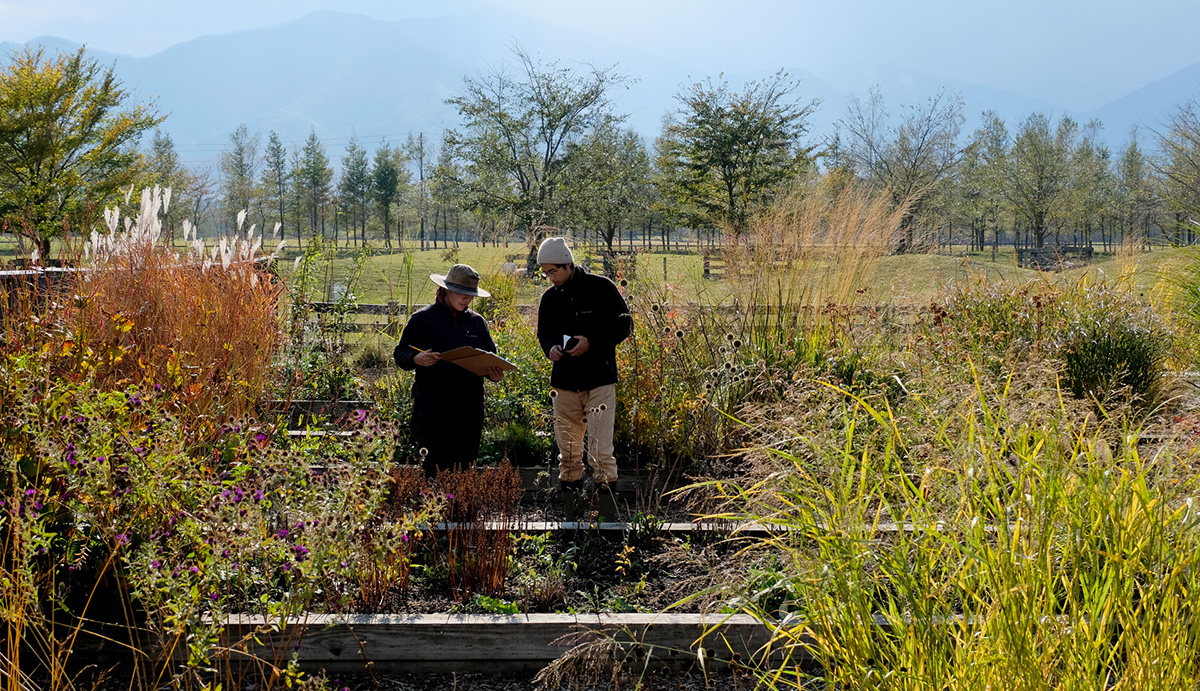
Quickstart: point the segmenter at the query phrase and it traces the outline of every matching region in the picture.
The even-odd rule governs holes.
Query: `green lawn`
[[[406,252],[375,250],[363,261],[355,292],[360,304],[379,304],[394,300],[402,303],[425,304],[432,300],[435,285],[428,278],[431,273],[444,273],[455,261],[469,264],[482,273],[484,289],[495,283],[508,256],[525,254],[524,245],[515,241],[507,246],[483,247],[467,242],[455,250],[408,248]],[[870,303],[925,304],[947,283],[981,273],[993,279],[1021,282],[1037,277],[1038,272],[1016,266],[1011,251],[999,251],[994,262],[990,251],[968,252],[956,247],[953,252],[888,256],[877,262],[861,301]],[[637,283],[644,289],[671,291],[674,302],[697,300],[717,304],[731,296],[731,286],[728,280],[704,280],[702,254],[652,251],[638,253]],[[1137,290],[1147,296],[1183,250],[1168,248],[1140,255],[1132,280]],[[319,271],[320,289],[329,300],[346,283],[359,251],[343,248],[327,258]],[[1063,278],[1090,272],[1102,272],[1111,279],[1121,275],[1126,268],[1111,255],[1098,253],[1092,267],[1064,272]],[[536,304],[547,283],[543,280],[517,281],[516,304]],[[0,262],[14,258],[15,243],[11,235],[0,237]],[[291,275],[296,254],[293,246],[280,259],[279,274]],[[576,255],[585,255],[588,250],[576,247]],[[523,268],[524,262],[517,259],[516,265]]]
[[[992,279],[1021,282],[1035,278],[1040,272],[1016,266],[1011,254],[1000,253],[994,263],[989,252],[954,254],[914,254],[883,257],[874,268],[863,302],[898,304],[925,304],[949,281],[968,279],[972,274],[983,274]],[[455,261],[469,264],[481,272],[483,288],[495,282],[507,255],[522,253],[522,247],[514,243],[507,248],[463,245],[452,258],[446,250],[410,250],[411,267],[406,266],[404,253],[376,253],[365,259],[356,292],[360,303],[385,303],[392,299],[402,303],[425,304],[432,299],[435,286],[429,279],[430,273],[444,273]],[[644,288],[670,290],[681,301],[699,299],[713,304],[730,296],[731,288],[727,280],[704,280],[703,259],[699,253],[686,254],[649,251],[637,254],[637,284]],[[1167,249],[1145,254],[1139,260],[1134,282],[1142,292],[1148,292],[1157,281],[1158,267],[1169,263],[1178,250]],[[329,283],[345,284],[354,261],[354,253],[344,251],[337,257],[331,258],[327,272]],[[1120,274],[1123,268],[1112,255],[1098,255],[1091,268],[1070,270],[1060,275],[1065,278],[1099,270],[1113,279]],[[548,283],[543,280],[518,281],[517,304],[535,304]],[[292,269],[291,261],[284,259],[279,271],[286,276]]]

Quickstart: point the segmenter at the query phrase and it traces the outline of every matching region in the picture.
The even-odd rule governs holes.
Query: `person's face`
[[[461,294],[451,291],[447,291],[446,302],[451,308],[457,312],[462,312],[466,310],[474,299],[474,296]]]
[[[540,265],[542,273],[556,286],[562,286],[571,276],[573,269],[571,266],[560,267],[556,264],[544,263]]]

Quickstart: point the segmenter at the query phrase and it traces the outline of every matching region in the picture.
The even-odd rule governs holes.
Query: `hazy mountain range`
[[[272,129],[293,149],[314,129],[336,164],[352,132],[370,152],[383,137],[392,143],[401,143],[409,132],[424,132],[436,143],[443,129],[457,125],[457,114],[444,100],[460,92],[464,76],[485,74],[512,60],[511,47],[516,43],[545,60],[615,66],[634,81],[615,94],[617,111],[629,114],[627,122],[652,143],[681,86],[713,76],[647,53],[620,48],[588,34],[566,30],[498,11],[469,16],[383,21],[359,15],[320,11],[295,21],[260,29],[196,38],[143,58],[94,51],[101,63],[114,65],[119,78],[138,100],[153,98],[168,120],[161,127],[171,135],[184,162],[196,166],[215,166],[221,148],[239,123],[261,133],[263,144]],[[967,133],[977,127],[979,113],[993,109],[1013,131],[1030,112],[1045,112],[1055,119],[1067,114],[1082,123],[1095,117],[1104,122],[1107,142],[1114,150],[1126,146],[1131,127],[1138,125],[1143,146],[1149,145],[1175,106],[1196,94],[1200,81],[1199,62],[1096,109],[1079,113],[1068,103],[1052,103],[976,85],[951,82],[927,75],[880,70],[875,77],[893,114],[906,105],[917,105],[942,89],[964,95]],[[817,140],[831,134],[852,93],[864,98],[872,83],[831,85],[797,65],[779,65],[800,80],[799,98],[822,101],[811,122],[811,136]],[[42,37],[29,41],[54,50],[75,51],[79,44],[60,38]],[[723,75],[734,88],[771,74],[730,71]],[[0,42],[3,60],[21,44]]]

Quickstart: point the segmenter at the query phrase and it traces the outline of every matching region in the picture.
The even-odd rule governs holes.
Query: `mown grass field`
[[[985,274],[989,279],[1019,283],[1036,278],[1042,272],[1017,266],[1012,253],[999,253],[993,262],[991,252],[956,252],[895,255],[882,258],[875,272],[875,278],[860,298],[861,304],[924,305],[951,281],[962,281],[975,274]],[[394,300],[404,303],[423,304],[430,302],[435,288],[428,275],[445,272],[454,262],[468,263],[482,274],[484,288],[498,277],[508,255],[521,253],[521,247],[515,244],[507,248],[464,245],[455,250],[412,249],[390,253],[372,251],[362,260],[355,293],[360,303],[379,304]],[[677,302],[697,300],[709,304],[720,304],[732,294],[725,279],[704,279],[702,253],[666,253],[653,250],[638,253],[636,282],[644,288],[665,289],[678,296]],[[1163,269],[1169,268],[1178,252],[1168,248],[1142,254],[1133,264],[1112,254],[1098,254],[1091,267],[1066,270],[1062,277],[1067,278],[1090,272],[1102,272],[1111,278],[1128,274],[1140,293],[1154,290]],[[336,287],[348,284],[360,253],[343,250],[328,258],[328,266],[322,270],[331,298]],[[516,304],[536,304],[547,284],[543,278],[517,282]],[[295,254],[284,255],[278,270],[283,276],[290,274]],[[774,268],[763,267],[765,273]]]

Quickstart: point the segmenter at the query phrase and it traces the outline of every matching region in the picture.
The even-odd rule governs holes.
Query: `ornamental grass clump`
[[[813,447],[809,456],[773,451],[782,471],[753,484],[711,483],[733,508],[719,518],[767,523],[779,527],[775,537],[751,540],[754,547],[783,557],[773,584],[738,593],[730,605],[762,619],[775,633],[771,647],[762,651],[759,681],[765,688],[794,688],[814,684],[847,689],[1103,688],[1153,689],[1194,688],[1200,681],[1194,650],[1200,645],[1200,626],[1190,614],[1200,603],[1195,479],[1178,483],[1181,468],[1194,468],[1200,457],[1196,439],[1142,455],[1135,429],[1115,446],[1093,432],[1090,419],[1075,422],[1056,419],[1052,411],[1034,424],[1012,428],[1010,411],[978,398],[960,407],[961,419],[938,434],[938,448],[917,473],[904,456],[917,446],[901,419],[862,400],[845,414],[843,445]],[[825,478],[813,477],[814,454],[843,469]],[[890,439],[886,444],[860,444],[854,438],[872,428]],[[939,483],[957,488],[951,496],[936,493]],[[800,661],[811,656],[818,670]]]
[[[97,375],[115,383],[164,387],[179,394],[176,399],[192,418],[216,421],[248,415],[259,401],[271,375],[271,362],[282,337],[277,312],[281,287],[267,269],[272,257],[260,255],[261,241],[253,228],[222,240],[209,249],[200,238],[193,236],[184,256],[161,244],[162,228],[159,215],[167,210],[171,190],[144,190],[139,215],[123,221],[114,208],[106,212],[108,234],[94,231],[84,253],[91,267],[81,273],[74,298],[64,318],[63,354],[83,370],[97,369]],[[184,241],[194,234],[185,222]]]
[[[632,346],[621,349],[620,409],[628,413],[620,422],[618,439],[633,439],[631,455],[685,466],[707,462],[737,449],[744,441],[736,419],[745,405],[770,405],[780,402],[796,376],[812,367],[825,368],[835,377],[868,379],[873,354],[855,346],[848,332],[864,322],[859,312],[881,259],[890,252],[904,212],[887,198],[852,183],[828,177],[803,182],[754,222],[748,234],[729,243],[724,250],[727,275],[721,291],[702,283],[696,288],[702,302],[717,300],[717,305],[680,304],[671,285],[658,289],[634,281],[629,289],[630,308],[635,314]]]
[[[978,275],[952,286],[943,298],[933,302],[921,335],[939,346],[930,354],[952,363],[966,354],[985,372],[999,379],[1047,358],[1053,361],[1053,373],[1062,378],[1063,387],[1077,398],[1095,401],[1102,409],[1131,405],[1140,408],[1153,408],[1172,396],[1173,386],[1168,367],[1179,351],[1180,339],[1151,306],[1134,296],[1120,281],[1077,279],[1043,279],[1015,285]]]

